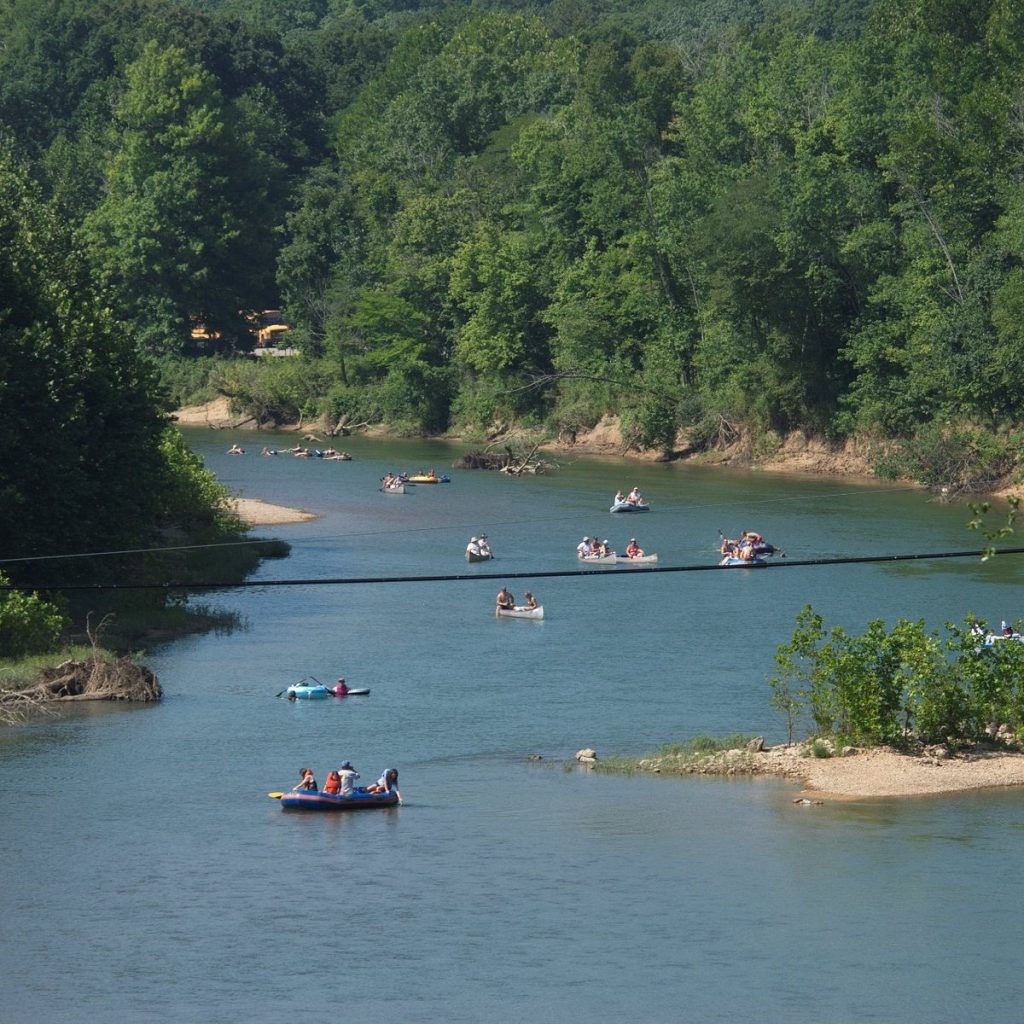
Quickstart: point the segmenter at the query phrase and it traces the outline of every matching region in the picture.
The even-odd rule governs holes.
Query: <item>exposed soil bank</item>
[[[239,498],[233,500],[234,507],[240,519],[250,525],[272,525],[302,522],[317,519],[318,515],[303,510],[274,504],[255,499]]]

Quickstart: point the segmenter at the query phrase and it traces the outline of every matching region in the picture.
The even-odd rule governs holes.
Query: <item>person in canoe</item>
[[[394,768],[388,768],[377,781],[365,787],[365,792],[373,794],[387,794],[394,792],[398,798],[400,804],[402,801],[400,791],[398,790],[397,783],[399,775],[398,770]]]
[[[590,544],[590,536],[584,536],[580,544],[577,545],[577,552],[579,557],[584,558],[589,557],[591,549]]]
[[[514,595],[504,585],[496,596],[496,608],[504,610],[512,610],[515,606],[515,602]]]
[[[597,554],[601,557],[606,557],[612,553],[608,543],[610,543],[608,539],[604,539],[601,543]]]
[[[340,794],[341,788],[341,777],[338,771],[330,771],[326,778],[323,793],[330,795],[336,795]]]
[[[296,791],[301,790],[314,792],[318,790],[317,784],[311,768],[308,767],[300,769],[301,782],[293,787],[292,791]]]
[[[524,595],[524,607],[528,609],[535,609],[539,606],[535,596],[530,591],[526,591]]]
[[[346,760],[342,764],[337,770],[337,773],[340,777],[340,788],[339,795],[344,796],[353,796],[356,781],[360,776],[350,761]]]
[[[486,534],[481,534],[478,541],[480,554],[486,557],[491,557],[492,553],[489,544],[488,538]]]
[[[467,554],[475,556],[480,556],[482,552],[478,538],[473,536],[467,546],[466,551]]]
[[[635,538],[631,538],[627,546],[625,553],[626,557],[631,558],[644,557],[644,550],[638,546]]]

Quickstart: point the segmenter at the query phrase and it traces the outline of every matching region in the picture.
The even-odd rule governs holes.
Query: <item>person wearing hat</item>
[[[625,555],[629,558],[644,557],[644,551],[638,546],[635,538],[631,538],[626,549]]]
[[[486,534],[481,534],[479,538],[479,551],[482,556],[489,558],[492,554]]]
[[[581,542],[577,547],[578,557],[583,558],[588,557],[590,553],[590,536],[584,536]]]
[[[473,536],[467,546],[466,553],[474,556],[479,556],[481,552],[477,536]]]
[[[351,796],[354,794],[355,782],[360,777],[350,761],[346,760],[341,765],[337,771],[340,778],[340,796]]]
[[[344,678],[339,678],[334,688],[334,692],[336,696],[346,696],[349,689]]]

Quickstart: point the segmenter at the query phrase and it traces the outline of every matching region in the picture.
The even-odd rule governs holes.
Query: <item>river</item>
[[[1015,1016],[1023,926],[1010,897],[1024,871],[1024,792],[990,792],[922,799],[794,805],[795,785],[778,780],[675,779],[594,774],[571,762],[580,747],[629,757],[702,734],[754,733],[782,742],[786,723],[768,706],[775,645],[787,641],[804,604],[855,631],[871,619],[922,618],[935,629],[972,611],[992,622],[1019,616],[1019,559],[1008,556],[985,563],[968,559],[689,573],[598,572],[582,577],[511,580],[515,594],[532,588],[547,611],[543,623],[494,619],[495,580],[242,588],[193,599],[240,615],[242,629],[177,640],[146,654],[166,693],[159,707],[82,707],[0,735],[2,1024],[113,1022],[391,1022],[732,1021],[754,1015],[793,1022],[960,1021],[970,1013]],[[346,438],[353,462],[258,457],[261,444],[290,445],[292,438],[193,430],[185,434],[219,477],[239,494],[317,512],[317,521],[257,530],[293,544],[289,559],[264,562],[255,580],[536,572],[576,568],[575,544],[596,531],[621,550],[632,535],[665,566],[714,563],[720,530],[757,529],[795,560],[977,548],[964,506],[938,504],[912,489],[684,466],[563,457],[557,473],[524,479],[448,468],[462,447]],[[323,774],[350,758],[367,781],[396,765],[405,806],[353,816],[288,814],[265,793],[293,786],[304,764]],[[304,676],[330,681],[342,674],[370,697],[291,703],[274,695]],[[453,481],[391,497],[375,489],[384,471],[435,466]],[[609,516],[611,495],[636,485],[651,499],[651,514]],[[496,561],[467,568],[463,547],[479,531],[489,534]],[[234,440],[249,450],[243,458],[224,454]]]

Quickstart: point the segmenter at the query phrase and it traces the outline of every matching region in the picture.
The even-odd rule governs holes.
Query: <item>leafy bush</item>
[[[20,658],[32,655],[48,653],[58,648],[61,634],[67,622],[67,618],[58,606],[41,598],[35,593],[27,594],[17,590],[0,591],[0,658]],[[10,586],[10,579],[0,571],[0,586]]]

